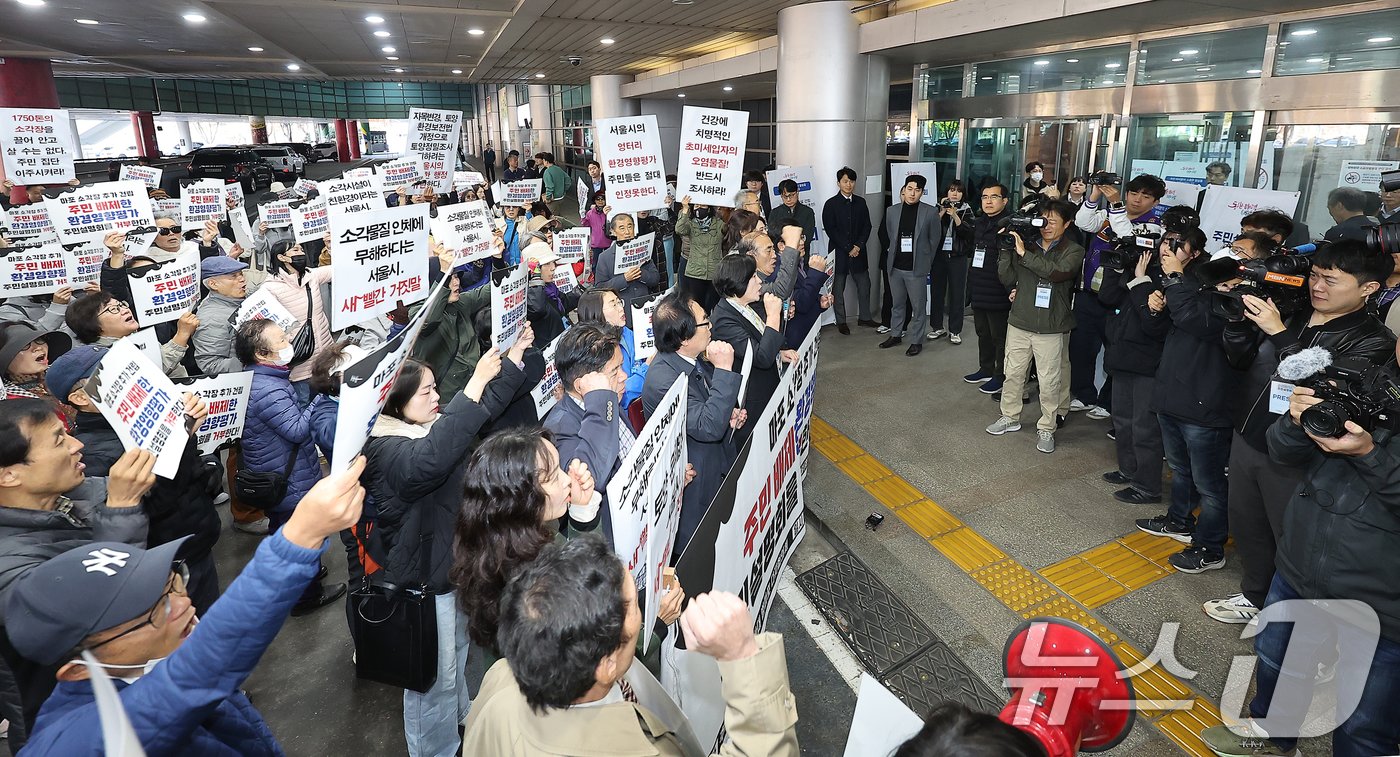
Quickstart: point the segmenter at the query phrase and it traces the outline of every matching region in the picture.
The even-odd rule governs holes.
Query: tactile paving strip
[[[866,667],[882,677],[913,656],[934,639],[932,632],[854,555],[844,552],[797,576],[797,583]]]

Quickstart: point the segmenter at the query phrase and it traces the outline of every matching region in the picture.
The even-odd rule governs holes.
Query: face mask
[[[1044,175],[1043,172],[1035,171],[1030,174],[1030,178],[1034,181],[1038,182],[1042,180]]]
[[[301,255],[294,255],[290,257],[290,264],[297,272],[305,274],[307,268],[307,256],[303,254]]]
[[[278,351],[277,356],[278,359],[282,365],[286,365],[290,363],[295,353],[295,348],[289,345]]]
[[[705,220],[711,217],[711,209],[707,208],[698,207],[693,210],[693,215],[696,220]]]

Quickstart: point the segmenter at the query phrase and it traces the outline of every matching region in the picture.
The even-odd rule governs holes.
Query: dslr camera
[[[1371,252],[1379,254],[1400,254],[1400,220],[1390,220],[1367,229],[1365,242]],[[1381,177],[1380,192],[1389,192],[1400,189],[1400,170],[1384,172]]]
[[[1360,357],[1348,357],[1332,362],[1327,352],[1318,348],[1309,348],[1288,359],[1299,363],[1316,365],[1315,360],[1324,361],[1324,367],[1310,376],[1297,380],[1296,385],[1312,389],[1322,401],[1304,410],[1299,417],[1300,425],[1313,436],[1339,439],[1347,433],[1346,422],[1351,421],[1370,433],[1381,423],[1387,422],[1400,407],[1400,384],[1396,381],[1393,363],[1373,364]],[[1280,363],[1279,375],[1283,377],[1290,367]],[[1304,355],[1315,350],[1322,355]]]
[[[1098,171],[1088,175],[1085,179],[1086,185],[1116,186],[1122,184],[1122,179],[1120,174],[1114,172],[1104,171]]]
[[[1262,259],[1240,261],[1226,258],[1207,263],[1201,267],[1201,278],[1204,285],[1212,288],[1212,312],[1230,322],[1245,321],[1245,307],[1241,297],[1247,294],[1272,301],[1279,311],[1285,317],[1306,307],[1310,302],[1308,283],[1311,266],[1311,260],[1303,255],[1275,254]],[[1237,278],[1241,280],[1227,292],[1214,289],[1215,285]]]

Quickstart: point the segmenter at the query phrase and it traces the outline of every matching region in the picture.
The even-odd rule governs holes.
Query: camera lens
[[[1304,410],[1300,415],[1300,424],[1308,432],[1314,436],[1328,438],[1340,438],[1347,433],[1345,423],[1353,419],[1345,406],[1330,400],[1325,400]]]

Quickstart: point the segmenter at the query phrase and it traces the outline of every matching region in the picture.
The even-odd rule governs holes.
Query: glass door
[[[967,183],[976,190],[988,182],[1004,182],[1016,196],[1021,192],[1025,165],[1033,161],[1040,162],[1044,167],[1046,180],[1057,184],[1063,192],[1072,177],[1084,175],[1088,169],[1092,144],[1097,132],[1097,119],[999,119],[996,126],[973,126],[968,129],[966,158],[963,174]]]

